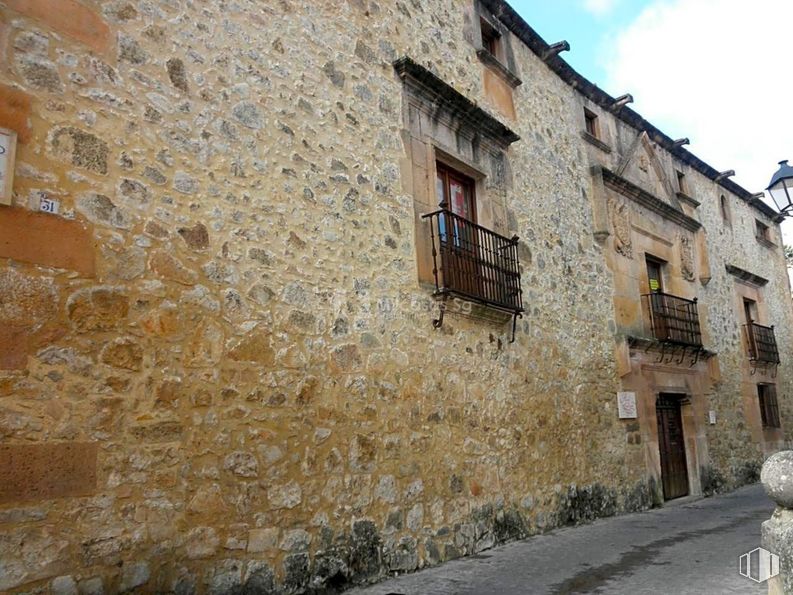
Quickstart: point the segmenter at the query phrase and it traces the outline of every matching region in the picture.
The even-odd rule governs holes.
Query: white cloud
[[[589,12],[597,16],[602,16],[612,11],[619,0],[583,0],[583,7]]]
[[[793,78],[789,73],[791,47],[790,27],[793,22],[793,3],[788,0],[656,0],[631,24],[609,40],[604,66],[608,75],[606,89],[617,96],[629,91],[636,99],[635,109],[671,137],[690,137],[690,150],[718,170],[736,169],[734,180],[752,192],[764,190],[780,159],[793,158]],[[793,229],[788,221],[788,242],[793,243]]]

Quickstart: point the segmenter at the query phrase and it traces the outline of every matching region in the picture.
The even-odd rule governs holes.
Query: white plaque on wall
[[[618,414],[620,419],[633,419],[637,418],[636,392],[617,392],[618,406]]]
[[[709,413],[709,422],[712,426],[716,424],[716,413],[714,410],[710,410]]]
[[[10,205],[12,201],[12,194],[14,171],[16,144],[17,137],[16,132],[8,129],[0,128],[0,204],[6,205]]]

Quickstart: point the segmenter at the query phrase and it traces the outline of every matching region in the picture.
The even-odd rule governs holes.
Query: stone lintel
[[[427,69],[415,62],[412,58],[406,56],[395,61],[393,65],[398,75],[414,92],[437,105],[439,112],[446,112],[450,118],[459,121],[474,134],[486,136],[505,148],[521,138],[509,128]]]
[[[90,230],[77,221],[16,207],[0,207],[0,258],[8,258],[39,265],[76,271],[85,277],[93,277],[95,273],[95,264],[93,238]]]
[[[727,264],[725,266],[726,271],[731,275],[746,283],[759,287],[764,286],[769,282],[769,280],[733,265]]]

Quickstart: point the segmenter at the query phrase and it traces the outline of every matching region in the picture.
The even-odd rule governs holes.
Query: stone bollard
[[[780,574],[768,581],[769,595],[793,595],[793,451],[781,451],[768,458],[763,465],[761,473],[761,481],[768,496],[775,502],[777,506],[771,518],[762,524],[762,547],[780,557]]]

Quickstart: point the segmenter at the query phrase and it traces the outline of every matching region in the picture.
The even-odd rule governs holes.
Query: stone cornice
[[[581,137],[589,143],[606,153],[609,154],[613,151],[610,146],[596,137],[590,133],[584,130],[585,131],[581,131]]]
[[[769,280],[730,264],[726,264],[725,267],[728,273],[742,281],[757,286],[763,286],[767,284]]]
[[[409,57],[404,56],[393,63],[394,68],[402,80],[421,96],[434,104],[451,118],[459,121],[476,133],[489,138],[505,147],[521,138],[518,135],[502,123],[427,69],[417,63]]]
[[[503,64],[486,49],[481,48],[477,50],[477,55],[484,64],[494,70],[513,88],[519,87],[522,83],[521,79],[514,74]]]
[[[687,194],[680,191],[675,194],[679,200],[686,203],[695,208],[701,207],[701,203],[692,197]]]
[[[673,222],[690,231],[695,232],[702,227],[701,223],[678,210],[635,184],[606,168],[599,168],[602,175],[604,184],[640,205],[668,220]]]
[[[549,45],[505,0],[480,0],[481,4],[487,8],[496,17],[558,76],[578,92],[638,131],[646,131],[652,140],[678,159],[736,196],[776,223],[779,223],[779,214],[773,208],[761,201],[753,200],[753,194],[728,178],[717,180],[720,172],[682,147],[675,146],[674,140],[665,134],[630,108],[625,107],[614,109],[615,99],[576,71],[558,55],[548,55]]]

